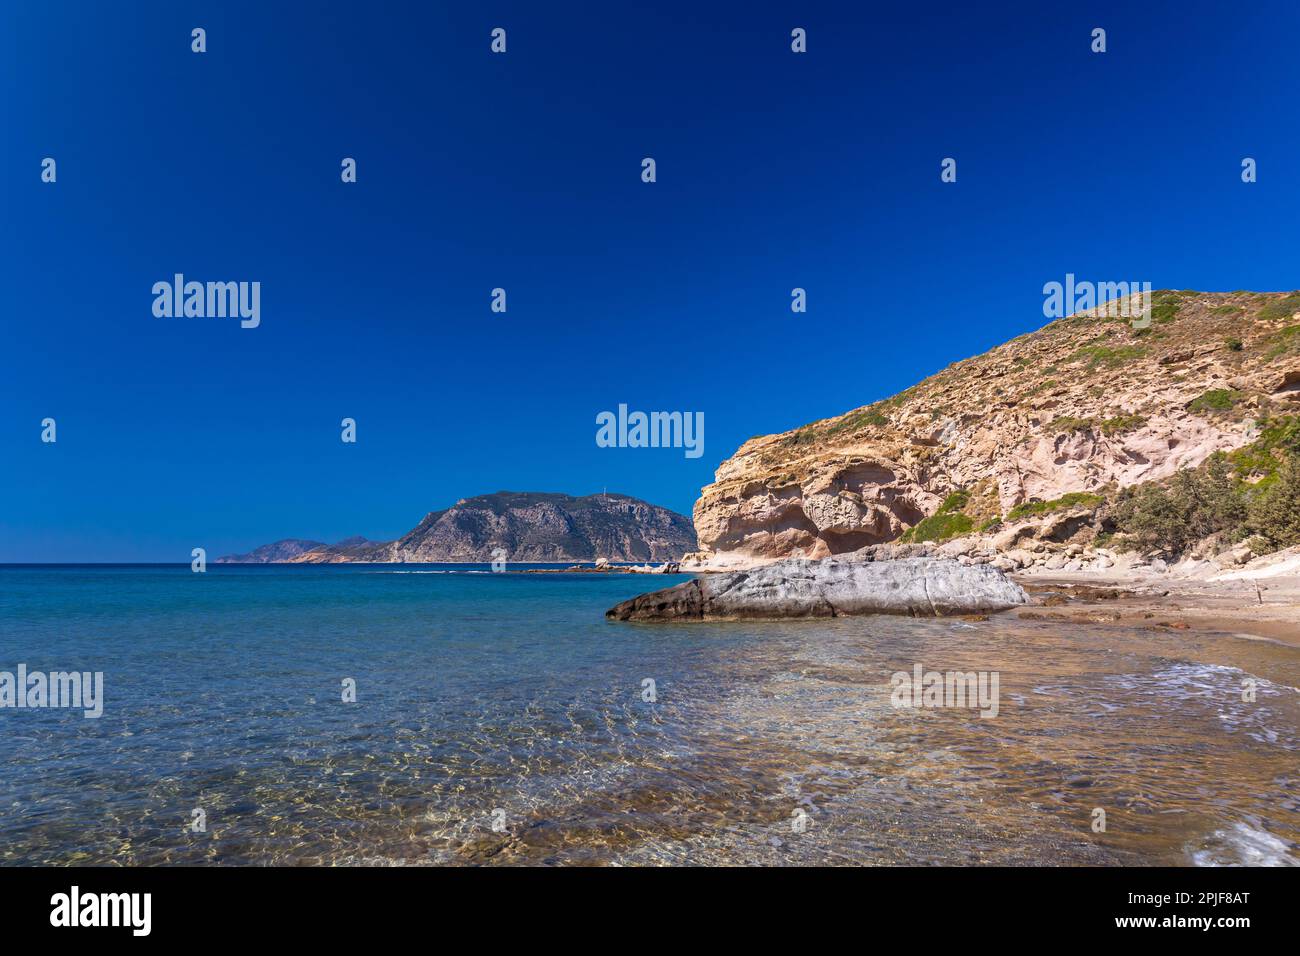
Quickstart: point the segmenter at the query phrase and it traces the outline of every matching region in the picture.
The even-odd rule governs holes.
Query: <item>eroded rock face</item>
[[[741,452],[718,471],[719,484],[740,484],[733,494],[710,500],[707,489],[695,508],[695,521],[702,548],[772,555],[795,554],[816,557],[853,551],[872,544],[891,540],[924,516],[938,499],[918,486],[918,477],[899,462],[888,468],[878,458],[850,455],[807,460],[807,474],[801,482],[785,484],[743,480],[742,476],[749,463]],[[729,468],[737,477],[728,481],[724,476]]]
[[[769,619],[886,614],[937,616],[998,611],[1026,603],[1026,593],[1000,571],[988,565],[966,565],[947,558],[911,558],[877,561],[847,558],[828,558],[820,560],[788,559],[749,570],[706,576],[626,601],[607,612],[607,618],[623,621],[658,620]]]
[[[1300,319],[1300,295],[1283,293],[1157,293],[1156,300],[1174,306],[1174,317],[1139,333],[1125,320],[1094,314],[1074,315],[950,367],[893,398],[782,434],[753,438],[721,465],[693,508],[701,551],[686,558],[716,567],[731,561],[842,554],[894,539],[937,510],[947,494],[960,487],[973,495],[966,512],[982,523],[1028,501],[1052,501],[1072,492],[1102,492],[1167,477],[1253,440],[1259,416],[1300,411],[1300,335],[1289,332]],[[1205,408],[1196,401],[1218,390],[1232,393],[1230,409]]]
[[[1180,409],[1169,413],[1156,414],[1132,431],[1109,437],[1098,427],[1060,435],[1037,434],[1026,437],[996,469],[999,499],[1010,507],[1027,500],[1052,500],[1070,491],[1094,491],[1111,484],[1122,487],[1169,478],[1180,469],[1199,465],[1215,452],[1236,448],[1250,440],[1244,423],[1215,422]]]

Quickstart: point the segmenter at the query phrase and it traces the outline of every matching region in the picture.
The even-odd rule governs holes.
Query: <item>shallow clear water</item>
[[[0,567],[0,669],[104,671],[104,715],[86,720],[80,710],[0,709],[0,861],[7,863],[780,863],[1295,864],[1300,854],[1300,649],[1219,635],[1016,620],[928,621],[883,617],[783,623],[643,625],[607,623],[603,610],[634,594],[686,578],[643,575],[488,573],[486,567],[212,566],[201,576],[184,567]],[[892,706],[890,676],[920,663],[925,669],[998,672],[999,713],[989,720],[966,708],[902,709]],[[342,702],[343,679],[356,680],[357,702]],[[1256,680],[1256,701],[1241,700],[1245,678]],[[206,832],[190,829],[196,808],[206,815]],[[1106,831],[1093,831],[1096,809],[1105,811]],[[655,701],[643,700],[645,680],[654,680]]]

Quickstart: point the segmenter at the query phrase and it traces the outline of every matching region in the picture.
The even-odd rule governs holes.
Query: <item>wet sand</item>
[[[1019,615],[1042,615],[1038,618],[1139,627],[1171,628],[1235,634],[1241,637],[1274,641],[1300,648],[1300,579],[1291,576],[1217,581],[1179,578],[1175,576],[1118,577],[1105,578],[1094,575],[1036,575],[1016,577],[1030,594],[1035,606]]]

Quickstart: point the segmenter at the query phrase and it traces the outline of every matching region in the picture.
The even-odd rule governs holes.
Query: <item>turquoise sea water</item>
[[[1114,631],[1000,619],[977,623],[883,618],[761,624],[630,625],[607,622],[602,613],[618,601],[685,576],[495,573],[478,566],[215,566],[198,575],[185,566],[0,566],[0,670],[104,672],[104,714],[96,720],[74,710],[0,709],[0,861],[7,863],[657,863],[672,862],[1089,863],[1294,862],[1300,831],[1300,664],[1295,649],[1231,638],[1142,633],[1117,642]],[[968,711],[906,711],[890,707],[889,675],[917,663],[1001,672],[1001,713],[992,721]],[[1244,705],[1236,688],[1246,673],[1261,681],[1258,703]],[[1108,833],[1088,827],[1096,806],[1108,807]],[[356,703],[342,701],[347,678],[356,681]]]

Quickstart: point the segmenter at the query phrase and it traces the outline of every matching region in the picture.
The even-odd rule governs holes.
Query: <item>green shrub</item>
[[[935,514],[924,519],[900,537],[901,541],[908,543],[933,542],[937,543],[969,533],[975,525],[971,518],[961,513],[970,500],[970,493],[963,489],[957,489],[949,494],[940,505]]]
[[[1235,338],[1229,338],[1225,340],[1225,346],[1229,351],[1238,352],[1242,351],[1244,346],[1242,340]]]
[[[1162,324],[1172,322],[1176,317],[1180,303],[1179,299],[1172,294],[1156,294],[1153,298],[1152,302],[1151,317],[1153,322]]]
[[[798,446],[814,443],[818,438],[817,432],[810,428],[802,428],[785,437],[781,443],[786,446]]]
[[[1139,346],[1126,346],[1110,347],[1097,344],[1082,346],[1066,360],[1070,362],[1086,362],[1085,370],[1092,370],[1099,367],[1115,368],[1140,358],[1146,354],[1146,348]]]
[[[1188,410],[1197,413],[1210,413],[1231,410],[1243,396],[1242,392],[1232,389],[1212,389],[1193,400],[1187,406]]]
[[[780,443],[786,447],[797,447],[813,444],[836,435],[858,431],[868,425],[881,426],[888,424],[888,419],[878,410],[879,403],[846,415],[829,427],[820,422],[801,427],[784,438]]]
[[[900,540],[906,543],[932,542],[939,543],[969,533],[974,525],[972,519],[961,513],[943,514],[938,513],[923,520],[903,534]]]
[[[1118,416],[1101,421],[1100,427],[1103,433],[1108,436],[1118,435],[1141,428],[1147,421],[1146,417],[1134,414]]]
[[[1268,342],[1273,343],[1265,355],[1265,360],[1271,360],[1300,348],[1300,325],[1292,325],[1280,329],[1269,338]]]
[[[1054,434],[1066,434],[1089,430],[1093,425],[1092,419],[1063,416],[1055,419],[1047,425],[1047,429]]]
[[[896,407],[902,405],[916,395],[919,385],[913,385],[899,393],[885,400],[885,404]]]
[[[1271,321],[1289,318],[1296,312],[1300,310],[1300,293],[1291,293],[1282,299],[1270,301],[1259,311],[1258,318],[1265,321]]]
[[[1012,508],[1007,517],[1007,521],[1014,521],[1025,517],[1047,513],[1077,506],[1095,507],[1101,505],[1104,501],[1103,497],[1096,494],[1084,492],[1071,492],[1055,500],[1026,502]]]
[[[970,493],[963,489],[958,489],[947,496],[940,506],[936,513],[941,514],[957,513],[963,511],[970,499]]]
[[[826,435],[833,435],[845,432],[857,431],[868,425],[878,427],[886,425],[888,421],[887,417],[883,414],[874,405],[858,412],[850,414],[836,424],[827,429]]]
[[[1259,435],[1254,442],[1229,454],[1229,459],[1242,477],[1259,475],[1267,479],[1275,474],[1280,458],[1289,455],[1300,455],[1300,415],[1261,418],[1257,423]]]

